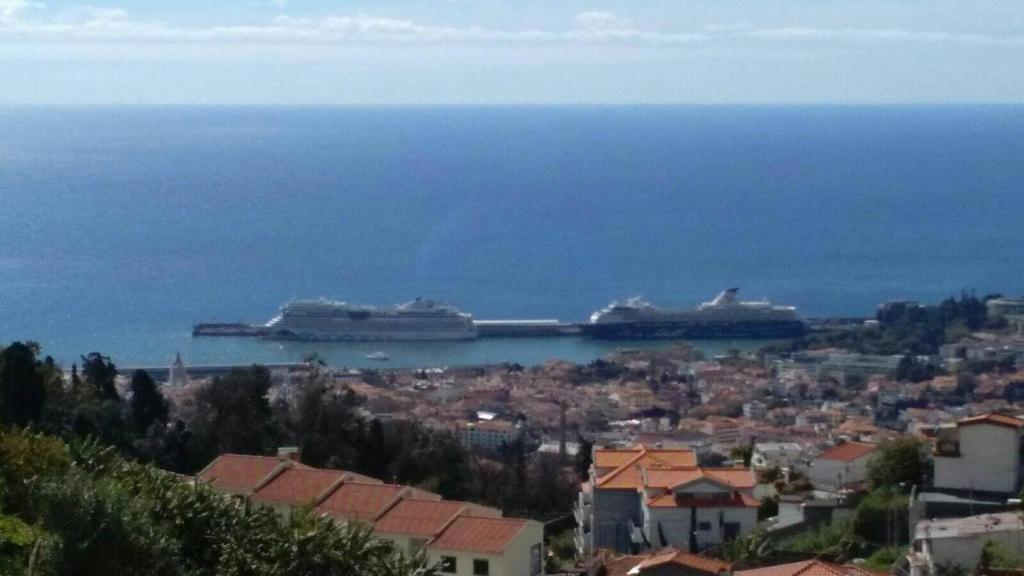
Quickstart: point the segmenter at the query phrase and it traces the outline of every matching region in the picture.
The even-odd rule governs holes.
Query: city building
[[[1024,316],[1024,298],[1014,297],[1005,297],[988,300],[986,303],[988,316],[997,317]]]
[[[759,503],[752,495],[755,484],[754,472],[744,468],[704,468],[697,466],[695,454],[689,450],[669,450],[637,446],[629,449],[594,449],[589,481],[582,483],[576,508],[577,526],[576,544],[580,555],[588,555],[600,548],[627,553],[672,546],[694,553],[748,534],[755,528]]]
[[[297,450],[282,450],[277,457],[223,454],[196,475],[196,480],[232,497],[244,498],[256,505],[268,506],[286,515],[295,507],[312,507],[318,513],[342,522],[358,522],[369,526],[376,537],[390,541],[399,549],[408,552],[424,550],[430,564],[439,566],[442,574],[457,576],[538,576],[543,574],[543,524],[533,520],[503,517],[500,510],[465,502],[442,500],[439,495],[412,487],[384,483],[377,479],[343,470],[319,469],[300,464]]]
[[[189,384],[190,380],[188,372],[181,357],[180,353],[178,353],[168,372],[168,384],[173,387],[179,388],[183,388]]]
[[[473,448],[494,451],[513,442],[520,432],[520,428],[514,423],[503,420],[480,420],[475,422],[467,422],[461,431],[461,438],[463,445],[467,448]]]
[[[875,449],[875,445],[856,442],[845,442],[828,449],[813,460],[808,471],[808,478],[816,488],[828,491],[836,491],[864,483],[867,479],[868,463]]]
[[[761,471],[776,468],[793,468],[801,464],[804,451],[800,444],[793,442],[758,442],[752,447],[751,462],[751,469]]]
[[[934,460],[934,487],[939,489],[1010,494],[1017,494],[1024,479],[1021,452],[1024,447],[1024,419],[1000,413],[990,413],[958,420],[954,426],[938,428],[936,438]]]
[[[1014,552],[1024,551],[1024,520],[1019,512],[1005,512],[947,519],[922,520],[916,524],[912,551],[909,557],[912,576],[922,576],[936,573],[936,567],[958,567],[969,572],[977,566],[986,542],[995,542]]]

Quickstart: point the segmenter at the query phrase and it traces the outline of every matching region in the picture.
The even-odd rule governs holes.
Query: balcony
[[[578,526],[585,531],[589,531],[591,520],[591,506],[586,506],[578,505],[574,507],[574,517]]]

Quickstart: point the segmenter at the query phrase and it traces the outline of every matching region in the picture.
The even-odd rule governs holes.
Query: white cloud
[[[0,0],[0,26],[14,22],[18,19],[19,14],[30,8],[42,7],[42,3],[32,2],[28,0]]]
[[[509,30],[479,26],[439,26],[402,19],[343,14],[312,18],[278,16],[264,24],[190,27],[158,21],[134,19],[123,9],[86,6],[64,11],[49,19],[24,17],[26,9],[36,5],[28,0],[0,0],[0,40],[19,39],[30,42],[181,43],[213,43],[239,45],[282,45],[372,43],[527,43],[531,44],[584,43],[610,43],[673,46],[709,42],[734,42],[738,39],[767,42],[797,42],[809,40],[831,40],[849,42],[915,42],[1008,45],[1022,45],[1024,39],[1012,37],[994,37],[981,34],[895,29],[836,29],[801,27],[757,28],[747,23],[708,26],[702,31],[667,32],[640,29],[610,12],[590,11],[577,14],[572,28],[565,30],[518,29]],[[288,0],[273,0],[282,7]]]

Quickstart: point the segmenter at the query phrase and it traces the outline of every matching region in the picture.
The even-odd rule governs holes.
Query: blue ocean
[[[796,305],[805,316],[870,315],[882,300],[935,301],[962,291],[1024,293],[1024,106],[895,107],[685,107],[15,108],[0,108],[0,341],[32,339],[65,365],[94,350],[108,354],[120,365],[166,365],[179,350],[188,363],[296,361],[315,350],[336,366],[364,365],[366,351],[385,350],[397,367],[510,360],[533,364],[554,356],[585,362],[615,346],[573,338],[433,344],[306,344],[237,339],[193,339],[190,327],[200,321],[266,321],[288,299],[322,296],[384,306],[421,296],[447,300],[479,318],[553,318],[579,321],[610,301],[638,295],[665,307],[691,307],[727,287],[740,286],[742,295]],[[713,351],[736,343],[701,343]]]

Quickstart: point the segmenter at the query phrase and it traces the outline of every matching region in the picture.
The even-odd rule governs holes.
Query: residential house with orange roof
[[[238,495],[249,495],[261,481],[280,469],[290,466],[305,468],[309,467],[291,459],[290,453],[281,452],[277,457],[233,454],[223,454],[219,456],[197,474],[197,479],[207,483],[218,491]]]
[[[938,429],[934,458],[934,488],[971,492],[985,492],[1005,494],[1018,494],[1024,479],[1022,452],[1024,448],[1024,419],[1002,413],[990,413],[958,420],[954,426]]]
[[[828,491],[838,491],[845,488],[861,485],[868,480],[868,464],[875,450],[875,445],[857,442],[844,442],[830,448],[822,453],[812,461],[808,470],[808,478],[817,489]]]
[[[602,549],[628,553],[646,549],[674,546],[695,552],[750,533],[756,524],[758,502],[752,495],[755,482],[753,471],[742,468],[698,468],[695,454],[688,450],[668,450],[637,446],[630,449],[594,449],[589,481],[582,484],[576,508],[577,527],[576,544],[580,555],[587,555]]]
[[[603,566],[606,576],[733,576],[732,564],[714,558],[693,554],[673,548],[666,548],[641,555],[632,555],[598,559],[598,564]]]
[[[735,572],[735,576],[880,576],[880,574],[855,565],[844,565],[814,559],[745,570]]]
[[[543,570],[543,527],[540,523],[516,518],[501,518],[460,515],[448,524],[441,533],[428,543],[427,552],[429,563],[440,565],[442,573],[460,576],[508,576],[541,574]]]
[[[404,498],[439,501],[441,496],[424,490],[393,484],[372,484],[357,482],[345,482],[317,504],[317,512],[327,514],[340,521],[358,521],[371,524],[380,518],[385,512]]]
[[[442,574],[460,576],[543,576],[543,524],[533,520],[503,517],[500,510],[465,502],[442,500],[439,495],[416,488],[384,483],[377,479],[344,470],[317,469],[299,463],[297,453],[291,458],[254,456],[221,455],[196,476],[198,481],[228,495],[245,497],[254,503],[271,507],[286,515],[296,506],[308,506],[341,522],[360,522],[371,526],[374,536],[390,541],[399,549],[410,552],[424,549],[431,564],[440,563]]]

